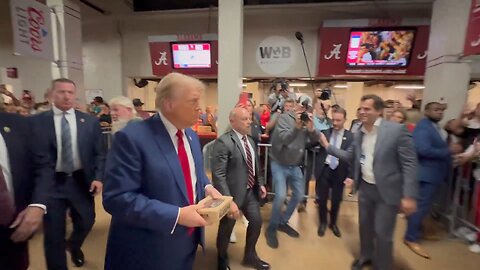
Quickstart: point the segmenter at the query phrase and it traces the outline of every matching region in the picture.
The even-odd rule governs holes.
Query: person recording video
[[[299,234],[296,230],[289,226],[288,222],[297,205],[301,202],[304,194],[304,178],[300,166],[304,158],[305,147],[308,137],[312,141],[318,140],[320,133],[314,129],[312,114],[306,111],[309,106],[307,98],[297,105],[296,111],[285,112],[279,115],[277,123],[272,135],[271,140],[272,147],[271,154],[271,162],[272,176],[275,196],[272,209],[272,213],[269,226],[265,233],[268,245],[272,248],[278,248],[277,230],[287,233],[291,237],[298,238]],[[281,210],[285,200],[287,191],[287,180],[292,190],[292,196],[287,206],[286,210],[283,214]]]
[[[289,91],[289,86],[287,82],[282,80],[283,81],[274,82],[272,88],[273,92],[269,95],[268,100],[269,106],[270,104],[272,114],[275,113],[280,112],[280,113],[284,111],[284,104],[286,99],[290,97],[291,98],[295,99],[295,94],[290,92]]]

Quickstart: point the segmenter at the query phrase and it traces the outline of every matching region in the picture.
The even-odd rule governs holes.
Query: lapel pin
[[[8,133],[12,130],[8,127],[7,126],[3,127],[4,132]]]
[[[189,140],[192,141],[191,135],[190,137],[189,135]]]
[[[346,140],[346,137],[343,137],[343,140]]]
[[[82,117],[80,120],[81,123],[84,123],[85,121],[84,117],[83,119]]]

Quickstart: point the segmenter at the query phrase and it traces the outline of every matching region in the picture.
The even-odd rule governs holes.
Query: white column
[[[219,134],[223,133],[229,124],[228,115],[237,102],[242,88],[243,66],[243,1],[235,0],[219,0],[219,57],[218,80],[218,126]]]
[[[356,119],[356,114],[358,106],[359,108],[360,101],[362,97],[364,94],[364,83],[362,82],[347,82],[347,88],[345,94],[345,109],[347,112],[347,117],[348,119],[345,127],[348,128],[350,127],[350,124],[353,119]]]
[[[468,85],[470,78],[470,66],[466,63],[460,61],[458,56],[462,53],[464,44],[471,0],[436,0],[433,6],[433,13],[431,23],[427,63],[425,78],[425,89],[423,93],[423,106],[429,102],[436,101],[442,101],[448,103],[448,109],[445,113],[445,120],[451,119],[457,117],[466,101]]]
[[[53,79],[64,77],[73,80],[77,86],[77,97],[80,101],[85,102],[84,80],[82,54],[82,36],[81,17],[80,6],[72,1],[68,0],[48,0],[47,3],[49,7],[53,9],[52,27],[54,28],[54,50],[56,65],[52,66],[52,75]]]

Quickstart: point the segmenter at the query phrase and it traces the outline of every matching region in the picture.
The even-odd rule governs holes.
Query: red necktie
[[[247,184],[248,188],[252,188],[255,184],[255,180],[253,168],[253,163],[252,154],[248,145],[247,138],[248,137],[244,136],[242,138],[246,152],[247,161],[248,175],[248,182]]]
[[[183,132],[179,130],[178,130],[176,134],[176,135],[178,139],[178,155],[179,161],[181,165],[184,177],[185,184],[190,205],[194,205],[194,197],[192,181],[191,176],[189,163],[187,153],[185,149],[183,138]],[[188,232],[190,236],[193,232],[194,228],[189,228]]]
[[[13,198],[7,187],[6,182],[6,180],[3,174],[2,168],[0,166],[0,225],[3,226],[8,226],[13,220],[15,213],[15,208]]]

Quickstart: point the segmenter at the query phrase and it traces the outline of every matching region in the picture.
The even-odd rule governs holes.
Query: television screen
[[[199,43],[171,43],[173,59],[173,68],[178,69],[201,68],[211,68],[211,47],[210,43],[203,42]]]
[[[348,47],[347,62],[347,66],[352,67],[405,67],[408,65],[413,44],[414,44],[415,30],[410,29],[408,30],[352,30],[350,34],[350,39]]]

